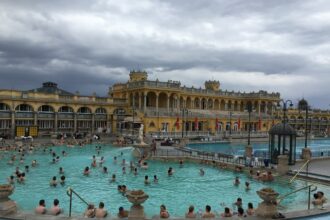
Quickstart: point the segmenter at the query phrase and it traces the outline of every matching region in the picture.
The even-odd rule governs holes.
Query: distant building
[[[91,133],[108,132],[126,134],[134,134],[143,122],[146,134],[169,136],[191,136],[214,135],[223,136],[247,133],[249,124],[247,105],[252,105],[250,121],[252,132],[267,132],[271,126],[280,121],[283,113],[275,107],[280,99],[280,94],[263,91],[246,93],[222,90],[219,81],[205,81],[205,88],[188,87],[177,81],[162,82],[158,80],[149,80],[147,72],[141,71],[131,71],[129,75],[129,82],[114,84],[109,90],[108,97],[90,96],[82,96],[78,92],[72,93],[58,88],[57,84],[52,82],[45,82],[42,87],[28,91],[6,90],[0,90],[0,135],[13,137],[26,135],[39,136],[61,133]],[[311,114],[312,130],[321,133],[327,133],[330,116],[330,112],[313,110]],[[288,110],[288,117],[289,123],[299,130],[304,130],[304,114],[296,110]]]

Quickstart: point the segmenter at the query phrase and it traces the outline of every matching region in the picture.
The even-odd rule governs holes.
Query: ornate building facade
[[[263,91],[246,93],[222,90],[219,81],[206,81],[203,88],[186,87],[177,81],[162,82],[158,80],[149,80],[147,72],[139,71],[131,71],[127,83],[118,83],[109,88],[108,96],[100,97],[95,95],[85,96],[68,92],[58,88],[57,83],[47,82],[40,88],[27,91],[7,90],[0,90],[0,135],[13,137],[25,135],[38,136],[60,133],[74,133],[78,132],[95,133],[100,132],[127,133],[133,134],[143,122],[146,135],[157,133],[195,136],[206,134],[214,134],[212,135],[247,133],[250,124],[252,132],[267,132],[273,125],[283,118],[280,110],[275,107],[280,100],[280,94]],[[318,111],[314,110],[309,114],[310,130],[322,133],[327,132],[330,118],[330,113],[326,111]],[[305,118],[303,112],[293,109],[288,111],[288,122],[299,130],[304,130]]]

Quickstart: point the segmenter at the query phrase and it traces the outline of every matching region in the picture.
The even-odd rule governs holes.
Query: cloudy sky
[[[179,80],[183,85],[198,87],[203,86],[204,81],[210,79],[219,80],[223,90],[248,91],[266,90],[272,92],[280,92],[283,98],[290,98],[295,102],[304,96],[314,108],[330,108],[330,4],[328,0],[275,0],[271,1],[259,0],[173,0],[166,1],[156,0],[58,0],[54,1],[34,0],[0,0],[0,89],[30,89],[39,87],[43,81],[55,81],[62,88],[69,91],[89,95],[95,92],[99,95],[106,95],[109,86],[117,82],[127,82],[130,69],[142,69],[148,71],[150,79],[169,80]]]

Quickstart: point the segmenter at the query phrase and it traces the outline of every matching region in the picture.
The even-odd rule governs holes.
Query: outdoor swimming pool
[[[229,154],[236,155],[244,155],[246,143],[209,143],[198,143],[194,144],[194,143],[188,145],[189,148],[205,151],[212,152],[216,152]],[[330,139],[316,139],[308,141],[308,145],[311,149],[312,155],[317,156],[321,156],[321,152],[322,154],[330,156]],[[265,155],[268,151],[268,142],[264,142],[260,143],[250,143],[252,144],[255,155],[260,157]],[[300,158],[301,152],[304,147],[304,140],[297,140],[297,158]]]
[[[30,155],[26,155],[25,164],[18,164],[17,160],[14,165],[7,165],[10,153],[4,156],[5,160],[0,159],[0,183],[5,183],[7,177],[11,175],[17,166],[24,171],[24,165],[31,165],[31,161],[35,159],[39,162],[39,166],[34,168],[30,167],[30,171],[27,175],[26,184],[15,183],[16,188],[11,198],[16,201],[20,209],[28,211],[34,210],[40,199],[45,199],[47,207],[51,207],[53,199],[59,198],[61,207],[65,209],[65,213],[68,214],[69,204],[69,198],[66,193],[67,187],[71,187],[86,200],[97,205],[100,201],[104,202],[107,209],[113,214],[117,212],[119,205],[129,210],[130,204],[124,196],[117,191],[117,185],[124,184],[130,189],[143,189],[150,197],[144,204],[146,213],[150,217],[159,213],[159,206],[164,203],[172,216],[183,216],[190,204],[194,205],[196,210],[200,209],[204,210],[205,205],[209,204],[216,213],[223,212],[224,207],[219,204],[224,202],[228,207],[233,208],[232,203],[239,197],[243,198],[244,209],[251,201],[256,208],[260,200],[256,194],[256,190],[270,186],[281,194],[284,194],[306,185],[308,183],[301,181],[295,182],[291,185],[279,182],[264,183],[251,179],[244,174],[239,174],[193,163],[185,163],[182,169],[178,163],[154,161],[150,161],[148,170],[139,170],[138,176],[134,176],[128,169],[129,161],[133,159],[131,154],[132,148],[116,148],[109,146],[103,146],[99,157],[104,155],[106,160],[104,165],[108,167],[109,174],[102,174],[100,167],[92,168],[89,178],[82,175],[83,169],[91,164],[92,155],[96,155],[95,146],[91,145],[83,148],[77,147],[73,148],[57,147],[52,148],[60,156],[63,149],[68,153],[67,157],[62,157],[57,164],[50,164],[52,157],[49,153],[49,149],[44,154],[41,150]],[[289,210],[307,209],[307,191],[302,191],[287,198],[282,204]],[[58,167],[64,167],[67,184],[63,188],[60,184],[56,188],[48,186],[50,179],[55,175],[59,180]],[[73,209],[74,213],[81,215],[87,206],[74,196]],[[148,187],[144,185],[144,175],[149,175],[150,180],[156,174],[159,179],[159,183],[151,183]],[[124,157],[127,162],[127,174],[122,174],[122,167],[121,162]],[[234,176],[239,176],[241,180],[240,186],[233,186]],[[172,177],[167,176],[167,169],[171,166],[176,171]],[[245,191],[244,181],[251,181],[251,190]],[[318,189],[324,191],[326,195],[330,195],[330,189],[320,185]],[[114,183],[108,182],[114,172],[118,180]],[[199,176],[199,170],[202,166],[206,172],[204,176]],[[118,157],[116,164],[113,159],[114,155]]]

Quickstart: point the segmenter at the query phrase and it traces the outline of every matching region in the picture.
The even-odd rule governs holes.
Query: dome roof
[[[293,127],[288,124],[284,123],[280,123],[275,125],[269,130],[269,134],[278,135],[296,135],[296,131]]]

